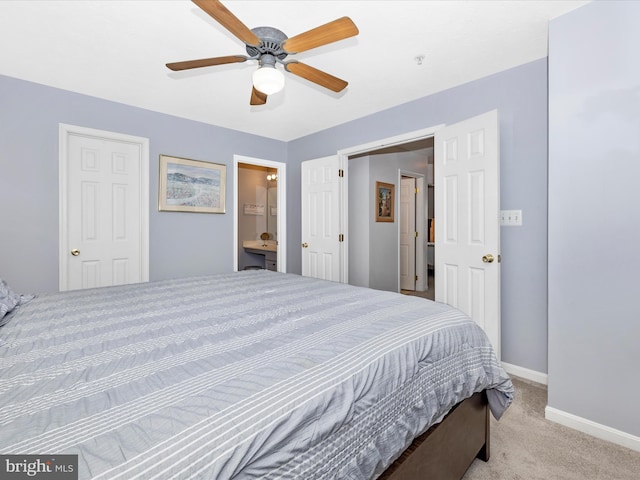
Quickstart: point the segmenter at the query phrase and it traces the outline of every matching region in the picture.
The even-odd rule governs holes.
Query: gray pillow
[[[14,309],[14,308],[28,302],[35,297],[32,295],[21,295],[13,292],[6,282],[0,278],[0,327],[4,325],[9,319],[6,315]]]

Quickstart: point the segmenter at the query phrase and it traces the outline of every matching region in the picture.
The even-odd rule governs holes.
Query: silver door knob
[[[74,256],[78,256],[80,254],[80,250],[78,249],[72,249],[70,253]]]
[[[494,256],[491,254],[487,254],[482,257],[482,261],[485,263],[492,263],[494,260]]]

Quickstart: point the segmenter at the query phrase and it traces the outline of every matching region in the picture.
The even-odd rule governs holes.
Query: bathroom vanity
[[[255,241],[243,241],[243,247],[246,252],[254,254],[263,255],[265,258],[265,269],[273,271],[277,271],[277,242],[274,240],[268,240],[264,241],[259,240]]]

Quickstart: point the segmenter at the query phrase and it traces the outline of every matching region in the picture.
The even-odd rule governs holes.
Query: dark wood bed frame
[[[413,442],[408,449],[378,478],[384,480],[417,480],[421,479],[438,480],[460,480],[476,457],[488,462],[490,453],[490,428],[488,403],[485,391],[475,394],[454,407],[441,422],[433,426]]]

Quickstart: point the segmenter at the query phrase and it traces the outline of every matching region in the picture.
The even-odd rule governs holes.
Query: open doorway
[[[429,184],[433,185],[433,136],[413,139],[387,147],[378,147],[348,155],[348,190],[349,194],[348,209],[348,268],[350,284],[423,296],[433,299],[435,295],[435,278],[432,259],[430,269],[427,257],[433,259],[434,249],[433,242],[429,243],[428,231],[433,217],[433,188],[428,188]],[[375,182],[385,182],[395,186],[395,222],[376,222],[375,216],[371,214],[375,199]],[[403,197],[403,183],[405,193],[413,193],[407,202]],[[407,279],[411,285],[407,288]]]
[[[272,161],[235,155],[234,160],[234,205],[236,214],[234,218],[234,270],[243,270],[252,268],[265,269],[282,272],[286,272],[286,208],[278,208],[286,205],[286,164]]]

